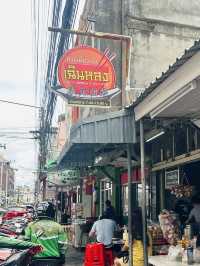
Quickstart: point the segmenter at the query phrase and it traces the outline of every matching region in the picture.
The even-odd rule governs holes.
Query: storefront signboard
[[[58,65],[58,78],[60,87],[53,88],[54,92],[61,96],[68,101],[68,105],[81,106],[110,107],[111,106],[111,102],[119,105],[117,100],[112,100],[116,97],[118,98],[121,94],[121,90],[115,87],[116,83],[116,76],[114,67],[111,61],[113,59],[109,56],[110,52],[107,48],[104,53],[97,49],[87,46],[81,46],[67,50],[61,58]]]
[[[71,185],[69,184],[75,184],[77,183],[80,177],[80,171],[76,170],[66,170],[64,171],[58,172],[58,176],[63,183]]]
[[[78,170],[74,170],[72,169],[68,170],[61,171],[48,173],[48,175],[47,180],[51,183],[59,185],[65,184],[66,185],[77,185],[79,183],[80,177],[80,171]]]
[[[167,171],[166,169],[165,174],[165,189],[170,189],[175,186],[179,184],[179,169],[174,169],[176,170]]]
[[[132,183],[141,183],[141,170],[140,168],[136,168],[132,170]],[[124,185],[128,183],[128,172],[125,172],[121,174],[121,184]],[[145,168],[145,175],[147,176],[149,172],[149,169],[147,168]]]

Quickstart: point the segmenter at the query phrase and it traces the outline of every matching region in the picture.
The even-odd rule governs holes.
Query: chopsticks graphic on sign
[[[108,58],[111,62],[116,56],[116,53],[111,53],[110,49],[108,48],[106,48],[101,59],[98,64],[96,68],[96,69],[100,69],[102,67],[106,64]]]

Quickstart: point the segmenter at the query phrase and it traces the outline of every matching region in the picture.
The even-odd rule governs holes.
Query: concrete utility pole
[[[2,160],[1,165],[1,170],[0,179],[1,193],[2,191],[2,187],[3,175],[4,167],[4,163]]]
[[[6,202],[5,206],[7,209],[8,205],[8,185],[9,171],[8,166],[6,169],[6,183],[5,194]]]

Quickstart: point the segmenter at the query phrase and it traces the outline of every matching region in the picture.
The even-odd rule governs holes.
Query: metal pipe
[[[129,266],[132,266],[133,264],[133,258],[132,237],[132,199],[132,183],[131,166],[131,145],[129,144],[127,144],[127,149],[128,167],[128,233],[129,251]]]
[[[100,179],[100,215],[101,217],[103,213],[102,206],[102,182]]]
[[[145,167],[145,159],[144,140],[144,133],[143,122],[141,118],[140,123],[140,144],[141,162],[141,172],[142,190],[142,215],[143,233],[143,242],[144,260],[144,266],[148,266],[148,260],[147,241],[147,224],[146,205],[146,186]]]
[[[119,41],[121,40],[124,41],[131,41],[131,37],[129,36],[117,34],[101,32],[88,32],[76,30],[64,28],[48,27],[48,31],[64,33],[71,34],[81,35],[86,36],[99,38],[106,39],[111,39]]]

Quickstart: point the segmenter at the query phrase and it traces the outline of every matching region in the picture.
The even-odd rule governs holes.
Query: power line
[[[12,104],[21,106],[34,108],[41,109],[41,107],[27,104],[25,104],[17,102],[4,100],[0,99],[0,102]]]

